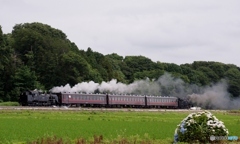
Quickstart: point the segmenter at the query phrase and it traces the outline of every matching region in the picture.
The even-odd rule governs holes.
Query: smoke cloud
[[[210,87],[210,86],[203,88],[203,93],[201,94],[193,94],[189,95],[191,101],[196,104],[204,108],[217,109],[239,109],[240,107],[240,99],[232,99],[231,100],[230,95],[227,91],[227,84],[224,80],[220,82]]]
[[[137,80],[130,84],[126,84],[119,82],[114,79],[108,82],[103,81],[102,83],[96,83],[92,81],[79,83],[72,87],[68,83],[64,86],[58,86],[51,89],[50,91],[55,93],[58,92],[68,92],[72,93],[77,92],[77,93],[81,92],[88,93],[104,93],[125,94],[146,95],[171,96],[175,96],[181,98],[188,98],[194,105],[209,109],[240,109],[240,99],[233,99],[235,100],[230,99],[230,95],[227,90],[227,82],[224,80],[222,80],[216,84],[212,84],[211,86],[201,87],[196,85],[192,85],[185,83],[182,79],[173,77],[168,73],[166,73],[160,77],[156,80],[144,79],[146,80]]]

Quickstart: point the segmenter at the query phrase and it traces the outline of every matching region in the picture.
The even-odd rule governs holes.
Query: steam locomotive
[[[43,93],[36,91],[26,91],[22,93],[21,93],[20,97],[19,102],[22,106],[54,106],[52,105],[59,106],[65,106],[88,107],[92,107],[121,108],[125,107],[132,108],[170,108],[174,109],[183,108],[189,108],[190,106],[188,100],[184,100],[176,97],[164,96],[131,95],[109,94],[98,94],[76,93]]]

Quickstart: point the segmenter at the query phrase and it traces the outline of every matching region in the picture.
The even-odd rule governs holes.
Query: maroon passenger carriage
[[[57,94],[60,100],[60,105],[72,106],[74,105],[78,107],[80,106],[84,106],[89,107],[89,106],[94,107],[103,107],[107,105],[106,95],[102,94],[91,94],[75,93],[61,93]]]
[[[177,97],[161,96],[146,96],[146,104],[148,108],[178,108],[178,99]]]
[[[108,94],[108,101],[109,107],[131,107],[135,108],[133,107],[139,108],[146,107],[146,105],[145,96],[131,95],[112,95]]]

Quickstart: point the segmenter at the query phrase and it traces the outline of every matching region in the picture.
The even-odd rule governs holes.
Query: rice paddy
[[[106,143],[115,141],[119,139],[126,139],[130,141],[149,141],[159,143],[159,142],[168,143],[172,143],[174,131],[180,121],[193,111],[178,112],[168,111],[158,111],[154,112],[142,111],[141,112],[135,111],[98,111],[90,110],[92,111],[78,110],[76,111],[60,110],[0,110],[0,143],[26,143],[35,141],[42,138],[55,137],[63,139],[65,141],[70,141],[74,143],[77,140],[82,139],[86,142],[94,141],[97,136],[101,136]],[[226,127],[229,129],[230,135],[240,136],[240,120],[239,113],[219,112],[211,112],[220,120],[224,122]]]

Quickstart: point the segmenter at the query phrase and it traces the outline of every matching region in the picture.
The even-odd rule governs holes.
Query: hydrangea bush
[[[189,143],[194,142],[205,143],[210,142],[210,136],[227,136],[228,134],[228,129],[225,127],[223,122],[218,120],[216,117],[209,112],[208,111],[204,111],[204,112],[193,113],[188,115],[185,119],[183,119],[179,125],[177,127],[175,131],[174,137],[174,141],[177,142],[187,142]]]

